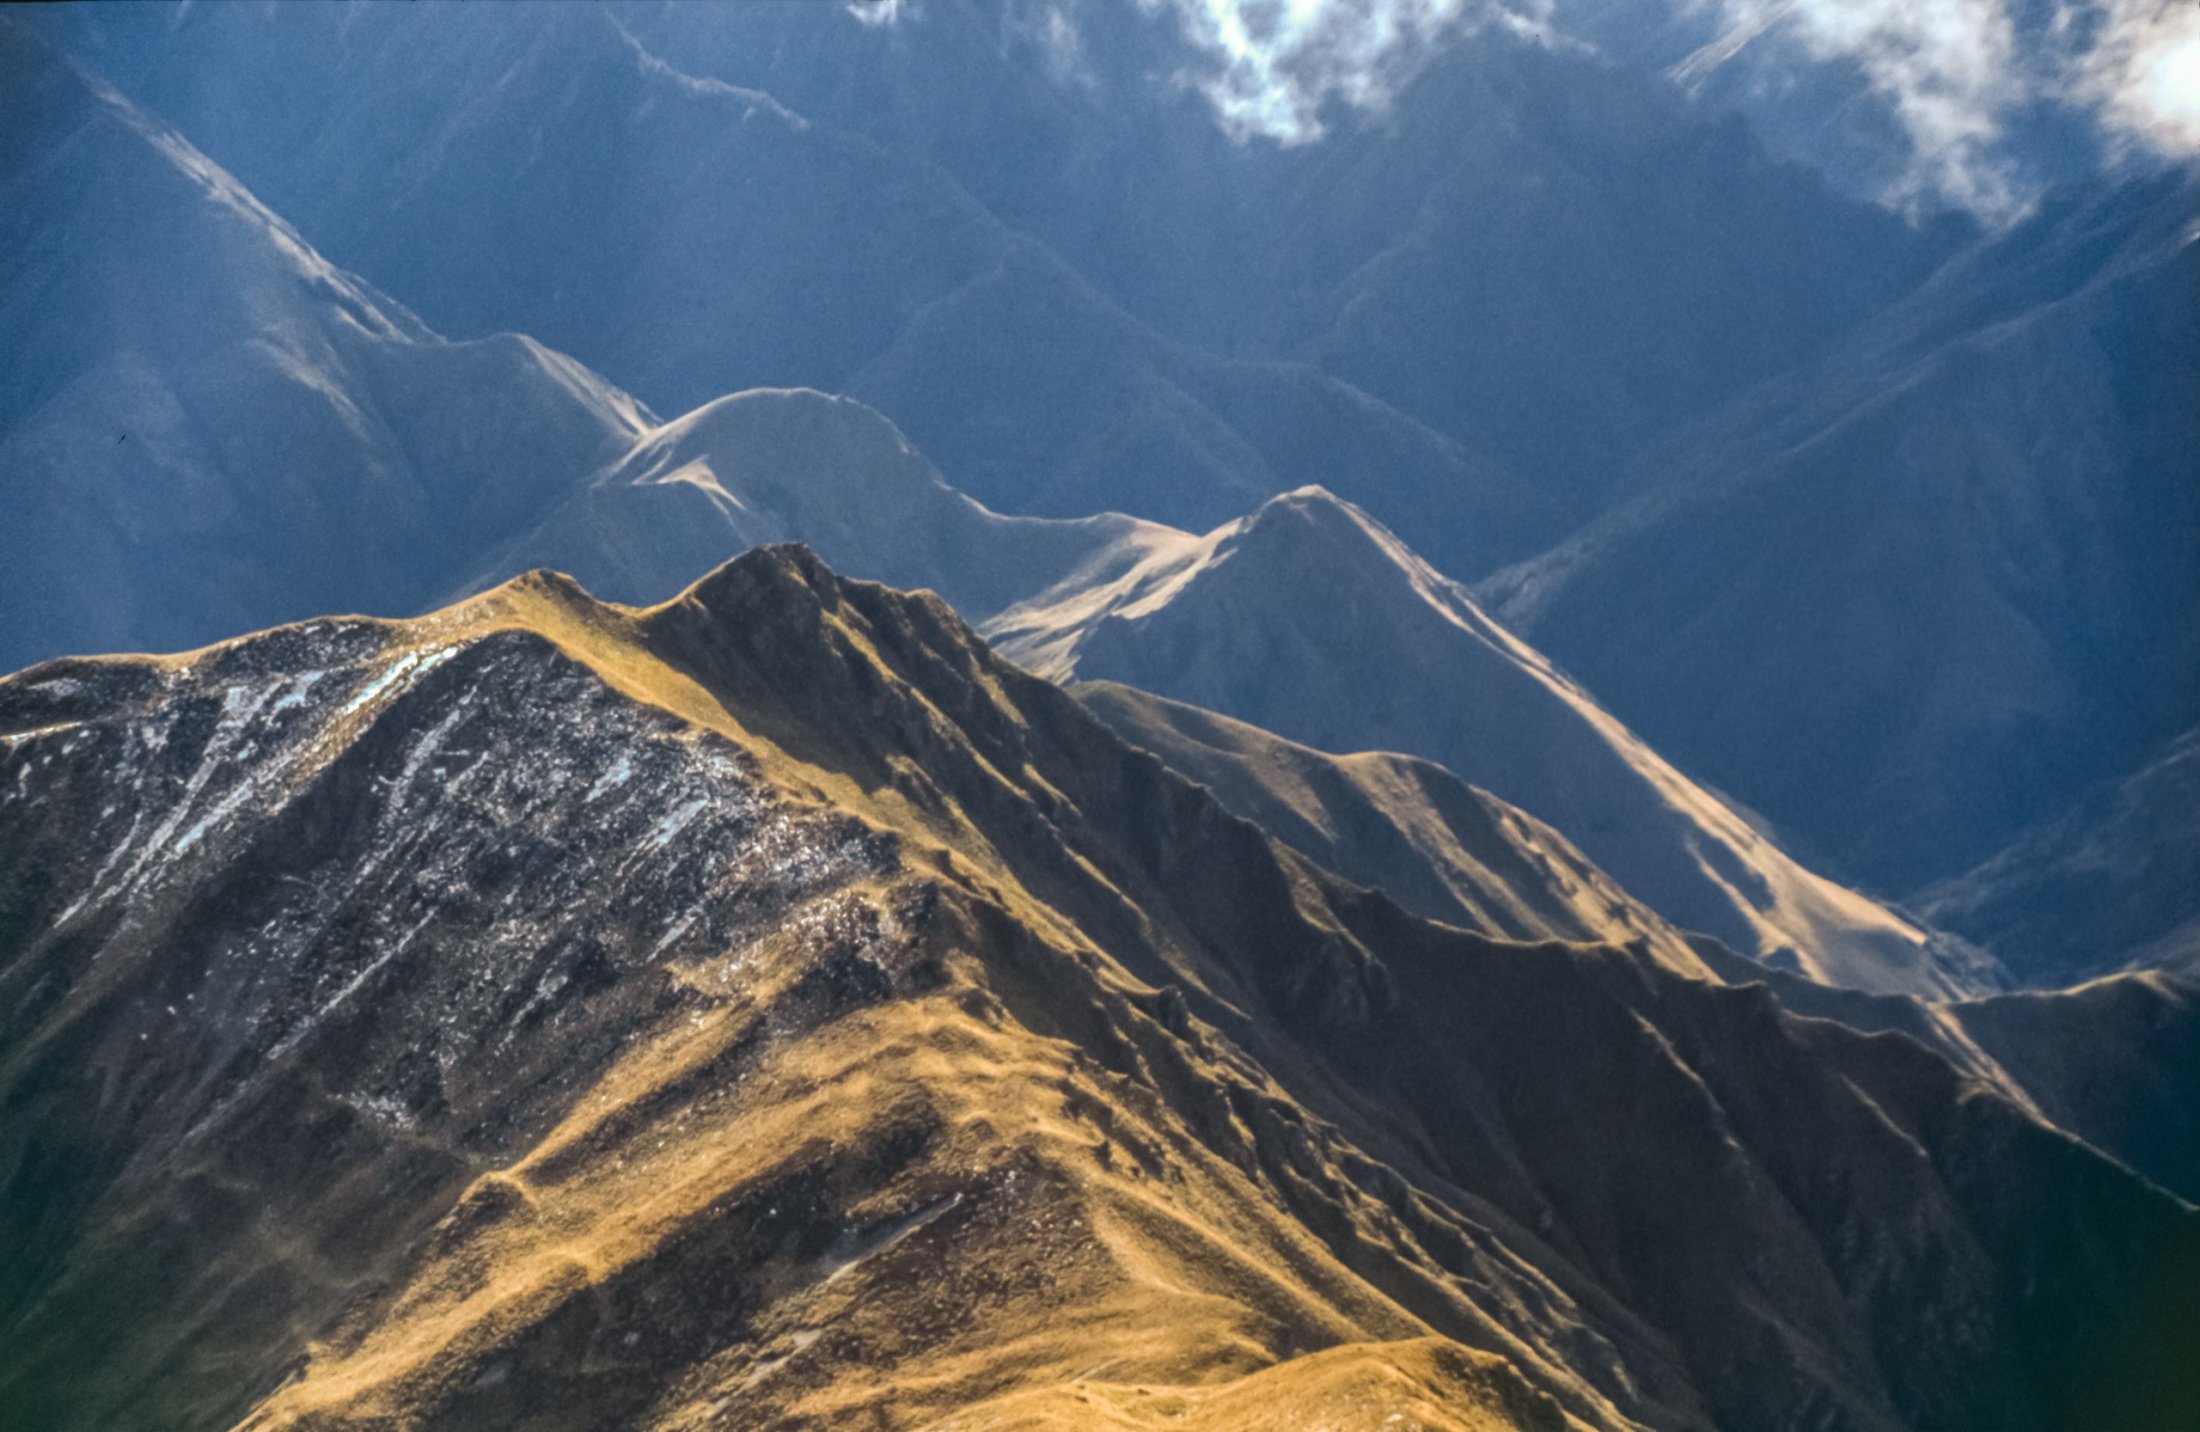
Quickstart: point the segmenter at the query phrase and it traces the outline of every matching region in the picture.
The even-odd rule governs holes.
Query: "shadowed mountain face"
[[[0,1288],[0,1401],[23,1426],[698,1426],[736,1406],[753,1425],[998,1416],[1041,1426],[1258,1425],[1288,1411],[1364,1427],[1427,1401],[1436,1427],[2161,1425],[2195,1396],[2197,1215],[1911,1044],[1787,1017],[1761,988],[1729,989],[1640,949],[1512,943],[1418,920],[1319,871],[1113,736],[1066,695],[996,659],[938,602],[838,579],[802,552],[766,549],[648,612],[600,606],[565,581],[534,577],[415,623],[312,622],[181,658],[57,662],[0,682],[0,809],[50,817],[0,820],[0,1200],[19,1259]]]
[[[642,422],[635,404],[573,363],[517,337],[450,345],[313,253],[293,232],[183,141],[12,28],[0,30],[0,281],[10,362],[0,383],[0,485],[10,514],[0,537],[0,668],[72,651],[193,646],[237,631],[331,609],[414,610],[445,592],[486,545],[520,529],[555,487],[623,449]]]
[[[2200,1005],[2189,982],[2155,972],[2097,980],[2073,990],[1942,1001],[1829,987],[1749,961],[1701,936],[1685,936],[1620,890],[1558,833],[1431,763],[1378,752],[1331,757],[1225,717],[1108,682],[1073,686],[1073,695],[1125,739],[1209,788],[1223,804],[1332,871],[1384,891],[1416,913],[1505,937],[1638,944],[1679,969],[1695,968],[1737,984],[1765,982],[1788,1010],[1871,1033],[1902,1034],[2188,1200],[2199,1198]]]
[[[2027,983],[2052,986],[2132,964],[2171,964],[2200,969],[2200,730],[2185,733],[2133,775],[2089,792],[2062,816],[2040,822],[1978,868],[1921,892],[1918,903],[1933,919],[1994,947],[2013,975]]]
[[[1159,756],[1171,769],[1208,787],[1225,806],[1334,872],[1381,890],[1415,913],[1514,939],[1653,944],[1671,962],[1688,969],[1699,963],[1684,935],[1620,889],[1555,830],[1430,762],[1378,751],[1333,757],[1221,715],[1110,682],[1085,682],[1070,688],[1078,700],[1129,743]]]
[[[1212,532],[1191,548],[1162,550],[1111,585],[1049,592],[994,617],[985,628],[1010,656],[1049,676],[1114,680],[1219,711],[1326,751],[1398,750],[1429,758],[1560,829],[1593,861],[1677,926],[1705,932],[1768,963],[1857,988],[1932,993],[1967,992],[1992,979],[1990,962],[1797,865],[1736,809],[1665,762],[1540,655],[1490,620],[1458,585],[1443,578],[1357,509],[1315,488],[1273,500],[1252,517]]]
[[[2048,1117],[2087,1138],[2188,1201],[2200,1201],[2200,1065],[2200,981],[2148,972],[2104,978],[2063,991],[2026,991],[1952,1006],[1952,1011],[1969,1037],[2015,1077]]]
[[[1437,430],[1282,354],[1229,359],[1161,335],[1036,240],[1008,226],[940,171],[861,134],[794,112],[766,92],[690,76],[638,46],[609,7],[550,5],[416,9],[302,5],[88,19],[78,47],[283,211],[342,265],[369,275],[447,334],[523,331],[578,358],[664,412],[681,412],[743,388],[802,386],[849,394],[885,411],[966,491],[1001,510],[1075,517],[1109,509],[1205,527],[1275,492],[1320,479],[1376,505],[1442,511],[1441,530],[1477,572],[1540,547],[1568,525],[1544,491]]]
[[[1970,867],[2094,782],[2128,774],[2200,713],[2200,407],[2191,400],[2200,361],[2200,249],[2191,244],[2192,182],[2161,181],[2059,206],[1951,267],[1835,357],[1781,380],[1654,460],[1669,467],[1650,493],[1546,554],[1477,588],[1500,616],[1571,667],[1659,748],[1735,792],[1840,866],[1899,889]]]

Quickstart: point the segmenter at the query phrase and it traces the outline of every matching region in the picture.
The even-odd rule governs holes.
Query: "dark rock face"
[[[802,551],[764,549],[648,613],[599,607],[565,582],[533,578],[418,623],[312,622],[177,660],[64,661],[0,682],[0,1210],[20,1259],[0,1286],[5,1406],[28,1426],[686,1425],[738,1405],[761,1426],[851,1415],[903,1426],[1007,1396],[1069,1397],[1102,1347],[1147,1383],[1311,1376],[1308,1348],[1385,1362],[1429,1332],[1505,1371],[1514,1423],[1965,1428],[2170,1425],[2191,1399],[2200,1215],[1900,1039],[1862,1037],[1616,948],[1499,942],[1419,920],[1310,866],[1107,732],[1064,693],[995,659],[940,602],[840,580]]]
[[[1971,1038],[2021,1080],[2045,1113],[2188,1201],[2200,1202],[2200,1085],[2200,986],[2191,978],[2151,971],[2101,979],[2064,991],[2015,993],[1955,1006],[1953,1012]]]

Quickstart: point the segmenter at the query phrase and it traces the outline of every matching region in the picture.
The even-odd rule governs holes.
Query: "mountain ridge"
[[[996,515],[949,487],[890,421],[851,402],[802,391],[733,394],[666,422],[574,363],[524,338],[448,346],[407,318],[383,322],[394,337],[353,354],[361,339],[310,290],[245,288],[214,282],[116,312],[123,334],[83,377],[88,403],[116,407],[112,350],[169,354],[190,387],[175,404],[187,424],[215,424],[238,403],[224,386],[245,382],[254,419],[207,455],[185,440],[141,431],[137,444],[114,443],[92,418],[57,411],[0,439],[43,459],[17,464],[15,479],[52,508],[17,526],[9,599],[31,653],[139,646],[192,646],[222,631],[320,610],[416,611],[540,563],[576,570],[608,596],[656,601],[741,547],[799,536],[862,575],[941,588],[974,617],[1038,599],[1056,604],[1055,622],[1122,605],[1123,582],[1142,589],[1192,574],[1196,555],[1220,542],[1290,538],[1275,522],[1227,525],[1203,537],[1122,516],[1053,520]],[[79,109],[108,118],[122,150],[190,203],[176,236],[222,263],[296,265],[348,283],[259,207],[241,242],[206,214],[208,195],[243,191],[172,136],[146,152],[133,143],[166,133],[115,96],[98,96],[56,56],[11,50]],[[193,526],[127,511],[123,536],[105,567],[84,561],[84,534],[112,527],[114,515],[82,510],[109,486],[203,509],[209,487],[241,521],[211,526],[211,551],[178,536]],[[1335,574],[1373,599],[1389,584],[1436,580],[1388,535],[1328,542],[1322,551],[1359,560]],[[278,321],[314,337],[314,364],[267,354],[251,302],[273,305]],[[477,516],[418,500],[386,501],[391,467],[422,488],[458,490]],[[160,339],[157,325],[186,323],[227,337],[215,348]],[[1763,954],[1775,947],[1693,910],[1681,918]],[[63,121],[23,128],[48,153],[66,153]],[[45,476],[65,465],[113,474],[106,484],[63,483]],[[151,486],[164,462],[185,464],[191,483]],[[482,365],[483,376],[453,383],[451,363]],[[302,452],[314,456],[311,480],[297,470]],[[358,431],[385,401],[387,420]]]
[[[1209,533],[1199,547],[1158,555],[1109,589],[1044,594],[987,621],[983,630],[1011,657],[1055,678],[1108,678],[1235,716],[1326,751],[1403,750],[1429,758],[1557,827],[1620,883],[1677,924],[1836,983],[1919,992],[1971,992],[1992,981],[1990,962],[1794,865],[1744,816],[1650,751],[1557,668],[1491,620],[1464,589],[1435,572],[1371,519],[1317,487],[1274,498],[1252,517]],[[1312,606],[1295,599],[1302,572],[1363,572],[1363,581],[1333,583],[1329,600]]]
[[[2063,1368],[2128,1367],[2127,1398],[2173,1396],[2175,1352],[2113,1331],[2155,1327],[2184,1282],[2146,1283],[2200,1253],[2194,1213],[1903,1040],[1867,1039],[1611,947],[1504,943],[1424,922],[1318,871],[1109,733],[1068,696],[991,655],[941,601],[838,578],[804,551],[761,548],[655,609],[603,607],[566,579],[530,575],[451,611],[404,623],[323,620],[177,658],[62,661],[0,682],[0,800],[82,812],[83,822],[2,823],[0,986],[40,992],[0,1026],[4,1126],[84,1150],[0,1204],[50,1232],[16,1325],[14,1388],[102,1386],[101,1407],[164,1389],[193,1426],[255,1366],[256,1427],[360,1425],[402,1416],[577,1425],[612,1414],[683,1426],[740,1394],[786,1415],[862,1415],[881,1404],[841,1373],[962,1408],[1024,1394],[1133,1407],[1132,1381],[1182,1400],[1265,1367],[1289,1382],[1353,1358],[1385,1387],[1423,1326],[1467,1345],[1453,1396],[1596,1426],[1684,1426],[1836,1407],[1848,1421],[2027,1426],[2102,1392]],[[54,1341],[52,1318],[100,1305],[104,1260],[126,1245],[170,1268],[162,1340],[115,1307],[100,1341]],[[301,1259],[278,1264],[223,1208],[232,1188],[255,1189]],[[523,1027],[554,1075],[505,1113],[500,1049]],[[1905,1206],[1928,1246],[1976,1250],[1929,1274],[1864,1210]],[[1055,1286],[1082,1309],[1078,1348],[1018,1340]],[[245,1128],[305,1128],[334,1182],[302,1177]],[[1614,1148],[1652,1140],[1677,1189],[1611,1182]],[[2059,1250],[2038,1292],[1993,1260],[2020,1246]],[[1167,1285],[1174,1343],[1153,1341],[1152,1289]],[[1228,1249],[1258,1245],[1267,1273],[1248,1283]],[[119,782],[141,792],[135,815],[100,814]],[[208,1312],[244,1296],[265,1314],[225,1323]],[[1813,1193],[1836,1146],[1851,1182]],[[1105,1346],[1125,1369],[1077,1382]],[[324,1327],[300,1365],[290,1326]],[[528,923],[495,934],[522,888]],[[146,820],[192,838],[143,844]],[[1582,1130],[1559,1107],[1615,1121]],[[106,1068],[133,1094],[97,1095]]]

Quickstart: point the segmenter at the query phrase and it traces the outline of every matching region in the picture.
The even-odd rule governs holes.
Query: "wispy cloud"
[[[1755,63],[1852,64],[1907,138],[1913,152],[1899,191],[1889,197],[1907,201],[1950,201],[1983,214],[2004,214],[2022,207],[2021,188],[2001,144],[2006,117],[2031,99],[2036,83],[2025,73],[2029,63],[2007,0],[1708,0],[1722,13],[1731,35],[1746,35]]]
[[[1380,109],[1396,86],[1448,32],[1455,32],[1469,16],[1495,13],[1488,0],[1141,0],[1150,8],[1168,8],[1210,64],[1191,78],[1214,105],[1223,123],[1235,133],[1271,137],[1290,145],[1321,137],[1323,109],[1335,100],[1362,109]]]
[[[1953,202],[1991,218],[2021,213],[2029,201],[2026,158],[2011,140],[2024,117],[2055,111],[2090,121],[2110,154],[2148,153],[2177,160],[2200,153],[2200,8],[2190,0],[1711,0],[1690,0],[1719,13],[1734,44],[1710,46],[1722,61],[1747,45],[1757,63],[1853,65],[1910,145],[1909,161],[1890,198],[1912,202]]]
[[[1906,152],[1889,156],[1897,177],[1884,196],[1892,202],[1921,207],[1956,204],[1990,218],[2011,218],[2028,207],[2037,180],[2017,139],[2027,121],[2049,112],[2091,126],[2110,156],[2144,154],[2179,159],[2200,155],[2200,4],[2193,0],[1608,0],[1608,4],[1659,7],[1677,33],[1710,18],[1720,34],[1675,72],[1688,80],[1733,61],[1791,78],[1831,66],[1861,83],[1861,102],[1879,107]],[[1300,144],[1321,137],[1331,104],[1378,110],[1434,49],[1499,25],[1556,41],[1550,0],[1142,0],[1146,9],[1171,14],[1202,57],[1191,77],[1232,132]],[[1557,27],[1599,0],[1571,0],[1558,9]]]
[[[2071,97],[2096,107],[2112,136],[2172,156],[2200,155],[2200,5],[2190,0],[2109,0],[2091,8],[2099,20],[2097,39],[2077,56],[2067,72]]]
[[[906,0],[846,0],[844,11],[866,27],[889,26],[897,24],[915,7]]]

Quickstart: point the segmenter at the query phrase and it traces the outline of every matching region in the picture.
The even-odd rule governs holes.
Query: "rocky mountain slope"
[[[1621,889],[1557,831],[1431,762],[1384,752],[1331,756],[1230,718],[1109,681],[1076,683],[1071,693],[1124,740],[1159,757],[1173,770],[1207,787],[1224,806],[1330,870],[1385,893],[1413,912],[1512,939],[1611,943],[1648,942],[1681,968],[1700,964],[1685,936]]]
[[[2113,1154],[2189,1201],[2200,1201],[2200,1035],[2200,979],[2149,972],[2101,978],[2066,990],[2020,992],[1957,1005],[1953,1012],[1968,1035],[2020,1083],[2045,1115]]]
[[[1511,942],[1419,920],[1296,857],[1112,734],[1061,691],[993,657],[940,602],[839,579],[799,550],[762,550],[654,610],[603,607],[565,580],[534,576],[417,622],[317,621],[180,657],[61,661],[0,681],[0,1208],[21,1258],[0,1285],[0,1404],[23,1426],[683,1426],[1022,1419],[1026,1425],[1225,1426],[1290,1413],[1372,1428],[1394,1413],[1440,1427],[2048,1427],[2168,1424],[2200,1394],[2200,1216],[1919,1048],[1785,1015],[1761,987],[1730,989],[1637,948]]]
[[[1207,787],[1226,806],[1330,870],[1390,895],[1415,913],[1512,938],[1642,943],[1679,968],[1694,966],[1733,984],[1765,983],[1788,1010],[1862,1031],[1906,1035],[2047,1120],[2110,1153],[2186,1200],[2200,1200],[2195,1130],[2200,1121],[2200,1002],[2191,980],[2156,971],[2096,980],[2072,989],[1941,1001],[1836,988],[1764,967],[1700,935],[1684,935],[1622,891],[1557,832],[1429,762],[1379,752],[1331,757],[1223,716],[1111,683],[1091,681],[1070,688],[1079,701],[1128,741]]]
[[[1970,992],[1992,978],[1990,962],[1795,864],[1742,813],[1659,757],[1546,659],[1491,621],[1460,586],[1440,576],[1364,513],[1316,488],[1276,498],[1251,517],[1215,530],[1192,547],[1162,550],[1111,585],[1047,592],[990,620],[984,629],[1006,654],[1049,677],[1112,680],[1209,708],[1329,752],[1397,750],[1431,759],[1564,832],[1593,862],[1676,925],[1704,932],[1769,963],[1856,988],[1929,993]]]

